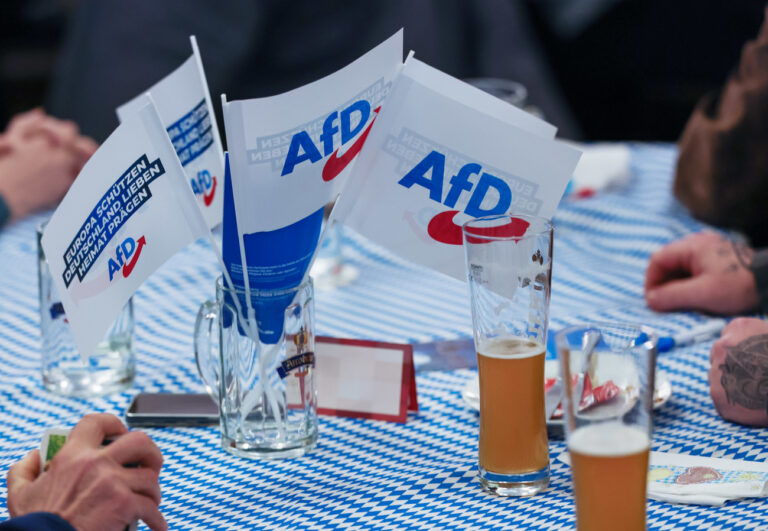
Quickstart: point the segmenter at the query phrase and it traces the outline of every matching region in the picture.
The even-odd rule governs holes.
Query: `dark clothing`
[[[768,314],[768,248],[755,253],[750,266],[750,269],[754,274],[762,312]]]
[[[229,100],[269,96],[295,88],[329,74],[351,62],[403,27],[405,51],[415,50],[417,58],[458,78],[497,77],[522,82],[528,89],[530,103],[539,107],[550,122],[558,125],[562,136],[575,138],[578,132],[527,20],[527,12],[520,3],[491,0],[392,0],[380,1],[338,0],[318,2],[314,0],[229,0],[224,9],[221,3],[208,0],[165,1],[147,0],[85,0],[77,3],[52,85],[48,110],[57,117],[73,119],[85,134],[102,141],[118,124],[114,109],[170,73],[191,54],[189,34],[197,37],[211,95],[224,134],[219,108],[220,93],[226,93]]]
[[[10,219],[11,213],[9,207],[4,199],[0,194],[0,229],[2,229]]]
[[[74,527],[61,517],[55,514],[42,512],[38,512],[10,519],[0,523],[0,531],[76,531]]]

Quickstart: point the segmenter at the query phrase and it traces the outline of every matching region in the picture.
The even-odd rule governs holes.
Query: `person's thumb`
[[[670,311],[683,309],[702,310],[709,310],[708,291],[705,277],[693,277],[680,280],[673,280],[647,291],[645,296],[648,306],[655,311]]]
[[[9,492],[25,485],[35,480],[38,476],[40,472],[40,458],[38,450],[32,450],[21,460],[9,468],[7,479],[7,488]]]

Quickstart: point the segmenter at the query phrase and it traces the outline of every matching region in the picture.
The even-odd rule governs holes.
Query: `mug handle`
[[[219,363],[218,356],[214,356],[213,342],[219,316],[218,305],[213,300],[208,300],[201,305],[197,315],[194,334],[194,349],[197,368],[207,392],[218,405],[219,401],[218,384],[219,380]]]

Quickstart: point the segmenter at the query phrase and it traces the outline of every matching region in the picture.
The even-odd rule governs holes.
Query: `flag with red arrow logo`
[[[151,95],[185,172],[190,186],[209,227],[213,228],[222,222],[223,200],[223,181],[224,159],[221,141],[200,54],[195,37],[190,37],[193,53],[182,65],[142,93]],[[142,106],[143,99],[139,96],[117,108],[118,117],[122,121]]]
[[[402,64],[403,35],[400,31],[346,67],[317,81],[277,96],[246,100],[222,101],[238,227],[245,234],[281,229],[309,216],[334,200],[344,187],[352,167],[369,134],[383,103]]]
[[[141,106],[123,121],[85,165],[45,228],[41,244],[77,347],[85,357],[91,354],[127,301],[144,281],[171,256],[192,241],[211,233],[188,184],[186,176],[151,98],[145,95]]]
[[[337,204],[333,216],[372,240],[415,262],[463,280],[465,273],[461,225],[469,219],[497,214],[518,213],[551,218],[579,159],[580,152],[554,139],[555,127],[517,108],[456,79],[409,56],[359,155],[347,185]],[[495,234],[511,236],[526,231],[519,218],[505,227],[494,227]]]

